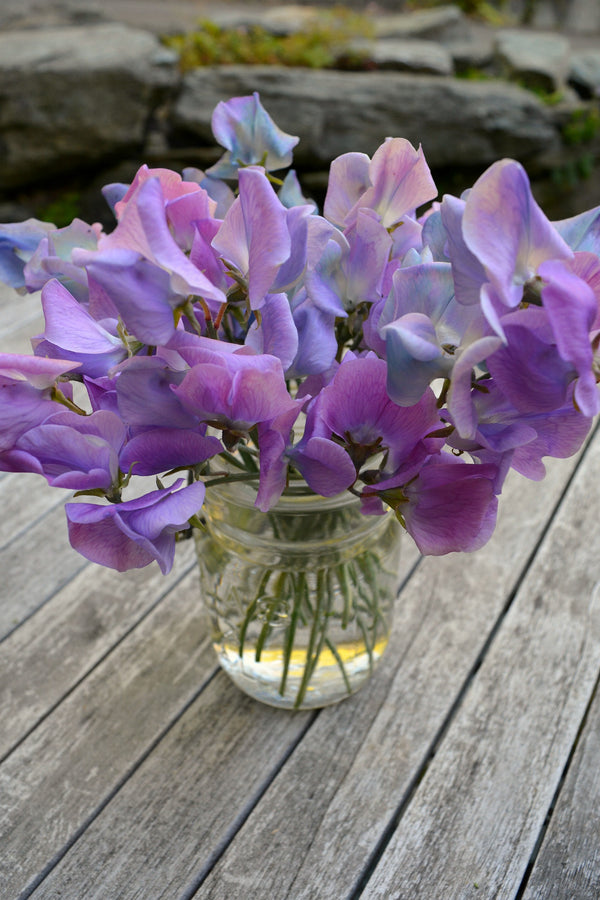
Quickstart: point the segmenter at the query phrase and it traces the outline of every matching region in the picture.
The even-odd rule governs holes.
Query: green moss
[[[488,24],[495,26],[506,25],[509,20],[509,0],[453,0],[453,4],[462,10],[465,14],[482,20]],[[407,5],[408,9],[416,10],[448,4],[448,0],[412,0]]]
[[[238,27],[230,29],[221,27],[210,20],[201,20],[197,31],[163,38],[164,43],[179,54],[181,70],[186,71],[203,66],[226,65],[231,64],[296,66],[314,68],[332,68],[344,55],[355,39],[373,36],[373,26],[368,18],[341,8],[336,8],[330,11],[321,11],[311,26],[300,32],[283,36],[275,35],[261,26]],[[356,64],[360,56],[351,50],[350,56]]]
[[[39,219],[53,223],[59,227],[64,227],[70,224],[74,219],[80,215],[81,209],[81,196],[79,191],[72,190],[66,192],[42,206],[36,213]]]
[[[596,108],[585,109],[581,108],[574,111],[571,116],[569,121],[563,128],[562,132],[565,142],[569,145],[578,145],[588,143],[592,141],[600,131],[600,111]]]

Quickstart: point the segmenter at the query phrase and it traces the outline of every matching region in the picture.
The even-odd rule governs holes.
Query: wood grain
[[[206,637],[206,627],[198,597],[197,575],[192,572],[102,661],[0,766],[0,847],[0,882],[3,898],[17,897],[56,858],[109,798],[215,671],[214,653]],[[87,896],[76,891],[78,898]],[[126,830],[134,823],[125,823]]]
[[[589,487],[600,479],[600,441],[594,441],[554,523],[460,709],[363,894],[364,898],[430,897],[433,886],[444,900],[513,898],[519,888],[600,671],[600,598],[592,589],[600,574],[600,562],[595,551],[600,539],[600,524]]]
[[[521,900],[573,900],[596,900],[600,895],[600,768],[598,761],[600,742],[600,692],[597,690],[582,734],[550,821],[550,825]]]
[[[294,731],[279,748],[272,767],[260,770],[268,788],[229,847],[227,843],[249,810],[247,780],[255,778],[252,766],[262,766],[267,738],[243,713],[246,708],[229,686],[216,681],[214,702],[229,729],[230,704],[234,703],[239,726],[239,754],[231,770],[214,769],[213,745],[227,748],[227,732],[221,733],[219,721],[199,706],[197,732],[203,738],[188,758],[177,755],[177,779],[173,780],[169,760],[183,741],[189,749],[183,720],[124,787],[36,892],[35,897],[76,897],[75,886],[91,897],[178,896],[203,880],[215,857],[226,851],[197,893],[198,898],[345,897],[356,883],[396,809],[420,771],[436,737],[540,535],[555,502],[560,498],[574,462],[554,465],[540,504],[531,503],[540,486],[513,479],[496,541],[475,557],[453,556],[423,560],[403,593],[387,662],[364,690],[339,706],[323,710],[279,773],[276,765],[299,735]],[[164,808],[169,790],[177,798],[157,821],[156,810]],[[212,830],[202,830],[201,842],[195,836],[208,814]],[[210,814],[196,792],[210,795]],[[212,793],[214,784],[221,784],[221,796]],[[155,847],[156,858],[149,858],[149,847]],[[511,520],[516,518],[521,525],[516,531]],[[245,757],[246,745],[256,752]],[[288,721],[280,712],[274,721]],[[237,793],[232,800],[230,778]]]
[[[139,622],[165,594],[193,569],[195,562],[194,548],[191,542],[180,548],[173,570],[164,577],[156,564],[124,575],[113,570],[90,564],[4,641],[0,658],[0,721],[4,722],[0,735],[0,760],[17,743]]]

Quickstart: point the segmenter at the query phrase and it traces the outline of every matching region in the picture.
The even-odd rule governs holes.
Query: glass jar
[[[246,483],[230,483],[209,487],[202,512],[208,530],[196,532],[201,589],[211,622],[212,638],[220,665],[240,689],[262,702],[279,707],[301,709],[316,708],[335,703],[359,689],[370,678],[388,643],[394,601],[399,587],[399,549],[400,527],[392,511],[380,516],[362,516],[359,500],[348,492],[329,499],[313,494],[304,484],[288,489],[275,507],[265,514],[254,506],[256,491]]]

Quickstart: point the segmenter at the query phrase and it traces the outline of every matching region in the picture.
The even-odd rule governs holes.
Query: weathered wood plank
[[[121,640],[165,593],[174,587],[195,565],[195,549],[191,542],[179,548],[173,569],[164,577],[156,564],[130,573],[126,577],[115,571],[91,564],[4,641],[0,657],[0,720],[3,724],[0,734],[0,760],[103,658]]]
[[[201,897],[333,897],[347,896],[421,764],[518,576],[567,480],[574,462],[565,460],[554,465],[541,499],[539,485],[513,480],[495,543],[475,557],[450,556],[442,560],[424,559],[405,590],[387,662],[365,689],[339,706],[322,711],[196,896]],[[192,752],[181,722],[85,833],[35,894],[36,898],[59,896],[73,900],[78,896],[110,898],[173,897],[201,880],[250,799],[245,783],[266,752],[262,719],[258,732],[237,704],[239,754],[232,769],[212,768],[213,756],[205,747],[226,746],[226,734],[219,734],[219,715],[229,722],[228,704],[242,703],[223,689],[215,719],[202,710],[195,734],[204,737],[199,751],[210,753],[206,760]],[[177,782],[171,776],[171,757],[177,752]],[[196,834],[206,815],[211,829]],[[188,747],[188,759],[178,753],[182,741]],[[232,801],[229,780],[233,779],[236,801]],[[517,517],[521,527],[516,531],[510,517]],[[277,713],[275,721],[287,720],[285,714]],[[220,799],[213,792],[221,784]],[[210,813],[204,803],[208,791]]]
[[[29,474],[18,473],[7,475],[0,484],[0,507],[8,513],[0,528],[0,641],[87,566],[89,562],[70,547],[63,503],[71,498],[70,492],[49,487],[43,478]],[[129,489],[128,498],[136,497],[156,487],[154,478],[139,478]],[[9,538],[3,545],[2,536]]]
[[[522,900],[596,900],[600,894],[600,692],[597,692],[558,801]]]
[[[21,296],[11,289],[4,285],[0,285],[0,352],[28,354],[32,353],[30,338],[43,332],[45,326],[42,311],[39,292],[29,295]]]
[[[88,898],[98,900],[142,900],[177,897],[199,868],[209,867],[213,857],[230,837],[310,724],[314,713],[285,714],[244,697],[221,671],[104,811],[109,815],[93,822],[83,836],[34,893],[34,898]],[[186,812],[186,825],[179,831],[182,807]],[[125,854],[130,865],[122,868]]]
[[[313,898],[337,900],[352,893],[391,819],[417,779],[437,735],[517,581],[571,470],[571,462],[558,460],[550,468],[544,491],[530,482],[513,477],[507,486],[496,535],[488,546],[474,555],[424,560],[402,596],[391,651],[397,660],[394,681],[355,698],[347,723],[344,707],[325,711],[197,894],[198,898],[228,898],[243,884],[243,897]],[[414,892],[399,893],[390,884],[388,897],[414,899]],[[427,900],[447,897],[431,885]]]
[[[212,858],[252,804],[254,795],[261,792],[310,722],[312,715],[282,713],[248,700],[221,674],[139,771],[85,833],[33,896],[54,896],[57,889],[65,896],[113,898],[174,896],[193,877],[198,866],[210,866]],[[404,555],[403,572],[407,572],[419,557],[414,549]],[[178,824],[182,819],[181,809],[187,813],[181,832]],[[87,875],[82,875],[81,860],[84,859]],[[144,795],[143,809],[137,809]]]
[[[65,491],[50,487],[44,479],[39,476],[20,473],[3,473],[4,477],[0,481],[0,508],[2,512],[0,519],[0,550],[9,542],[22,537],[24,532],[30,529],[33,523],[50,510],[63,505],[70,495]]]
[[[13,332],[24,326],[34,327],[41,312],[41,301],[39,292],[22,296],[12,291],[8,294],[9,289],[5,289],[2,302],[0,302],[0,343]],[[31,331],[32,335],[38,332]]]
[[[56,857],[115,790],[202,687],[215,669],[214,653],[206,637],[205,623],[198,597],[197,573],[191,572],[120,645],[59,705],[0,766],[0,882],[3,898],[18,897]],[[222,754],[222,745],[213,738],[213,756]],[[212,715],[218,720],[219,699]],[[168,792],[170,784],[167,777],[163,785]]]
[[[548,535],[441,746],[362,895],[366,898],[430,897],[432,890],[445,900],[476,898],[512,898],[519,888],[577,734],[600,669],[600,596],[592,590],[600,574],[597,550],[600,532],[596,501],[589,488],[600,480],[600,441],[593,442]]]
[[[21,538],[4,546],[0,551],[0,639],[10,632],[72,578],[90,564],[69,546],[64,510],[61,506],[52,509],[35,523]]]

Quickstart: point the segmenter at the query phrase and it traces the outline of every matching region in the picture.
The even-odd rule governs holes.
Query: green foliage
[[[506,24],[509,13],[509,4],[508,0],[453,0],[453,4],[463,11],[467,15],[481,19],[491,25],[500,26]],[[429,8],[441,5],[446,5],[449,0],[412,0],[407,6],[412,9],[416,9]]]
[[[563,128],[563,137],[566,143],[570,145],[576,145],[588,143],[593,140],[600,131],[600,112],[596,107],[587,109],[578,109],[573,112],[569,121]]]
[[[236,64],[296,66],[314,68],[330,68],[335,66],[355,39],[369,37],[374,32],[369,18],[341,8],[336,8],[330,11],[321,11],[310,27],[303,31],[289,35],[279,36],[260,26],[224,28],[208,20],[202,20],[197,31],[163,38],[164,42],[179,54],[181,70],[186,71],[203,66]],[[357,62],[357,54],[351,50],[352,59]]]
[[[79,191],[75,190],[70,190],[52,200],[36,211],[37,217],[45,221],[53,222],[59,227],[65,227],[81,214],[81,196]]]

